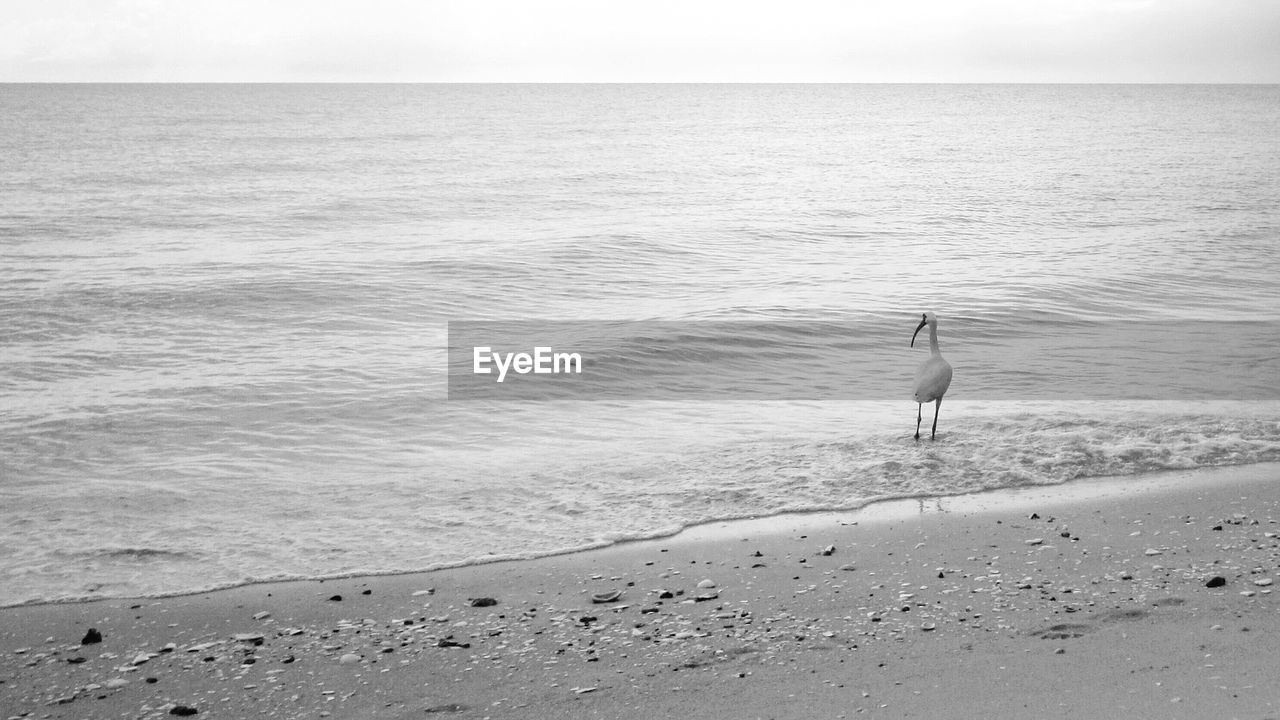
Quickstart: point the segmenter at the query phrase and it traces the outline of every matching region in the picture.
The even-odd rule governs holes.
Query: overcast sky
[[[749,81],[850,82],[1280,82],[1280,0],[686,0],[3,0],[0,15],[0,81],[493,81],[726,82]]]

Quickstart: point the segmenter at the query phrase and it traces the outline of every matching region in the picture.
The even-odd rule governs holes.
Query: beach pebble
[[[1254,581],[1253,585],[1262,587],[1269,586],[1273,584],[1273,579],[1269,578],[1261,578]]]
[[[90,628],[86,633],[81,642],[82,645],[94,644],[102,642],[104,636],[96,629]]]
[[[362,658],[358,655],[353,653],[346,653],[339,658],[339,663],[346,665],[355,664],[360,662]]]
[[[823,556],[830,556],[834,554],[836,550],[835,545],[828,545],[819,552]]]
[[[449,704],[437,705],[423,709],[426,714],[444,713],[456,713],[466,711],[468,707],[458,703],[447,703]],[[322,713],[323,717],[327,713]]]
[[[131,664],[136,666],[143,664],[147,662],[151,659],[151,655],[144,653],[136,655]]]
[[[233,639],[238,642],[251,642],[257,644],[264,640],[264,635],[260,633],[239,633],[234,635],[233,634]]]
[[[851,563],[839,566],[839,570],[844,571],[856,571],[856,566]]]
[[[104,686],[109,689],[117,689],[122,688],[128,685],[130,681],[120,678],[114,678],[105,682]]]
[[[697,584],[698,589],[710,589],[716,587],[716,583],[709,579],[704,579]]]
[[[271,617],[271,613],[266,611],[262,611],[253,615],[251,619],[258,620],[262,620]]]
[[[1144,551],[1145,556],[1155,556],[1163,554],[1161,551],[1153,548],[1149,548]]]
[[[610,590],[604,592],[596,593],[592,595],[591,599],[593,603],[611,603],[621,598],[622,592],[618,590]]]
[[[1032,546],[1040,545],[1044,543],[1044,538],[1033,538],[1025,541],[1025,545]]]

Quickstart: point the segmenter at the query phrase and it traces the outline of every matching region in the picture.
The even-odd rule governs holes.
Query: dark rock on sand
[[[84,645],[100,643],[103,641],[103,636],[96,628],[90,628],[82,639],[81,644]]]
[[[198,714],[198,710],[192,707],[183,705],[177,705],[169,711],[169,714],[177,716],[190,716]]]
[[[470,607],[488,607],[497,605],[497,599],[490,597],[483,597],[470,599]]]
[[[1214,576],[1205,583],[1205,586],[1209,588],[1215,588],[1225,586],[1226,582],[1225,578],[1221,576]]]
[[[342,595],[338,594],[332,596],[328,599],[329,601],[338,602],[342,601],[343,599]]]

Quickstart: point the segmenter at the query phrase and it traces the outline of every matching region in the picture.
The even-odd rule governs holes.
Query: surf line
[[[473,351],[473,374],[492,374],[495,366],[498,372],[497,382],[503,383],[508,372],[513,370],[518,374],[582,374],[582,358],[579,352],[555,352],[550,346],[538,346],[533,349],[533,353],[521,352],[502,353],[487,346],[474,346]]]

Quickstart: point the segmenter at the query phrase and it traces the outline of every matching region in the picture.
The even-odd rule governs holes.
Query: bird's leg
[[[922,403],[918,403],[918,407],[917,428],[914,438],[918,441],[920,437],[919,430],[920,425],[922,421]]]
[[[937,421],[941,403],[942,398],[940,397],[935,400],[935,415],[931,432],[931,440],[936,438],[936,433]]]

